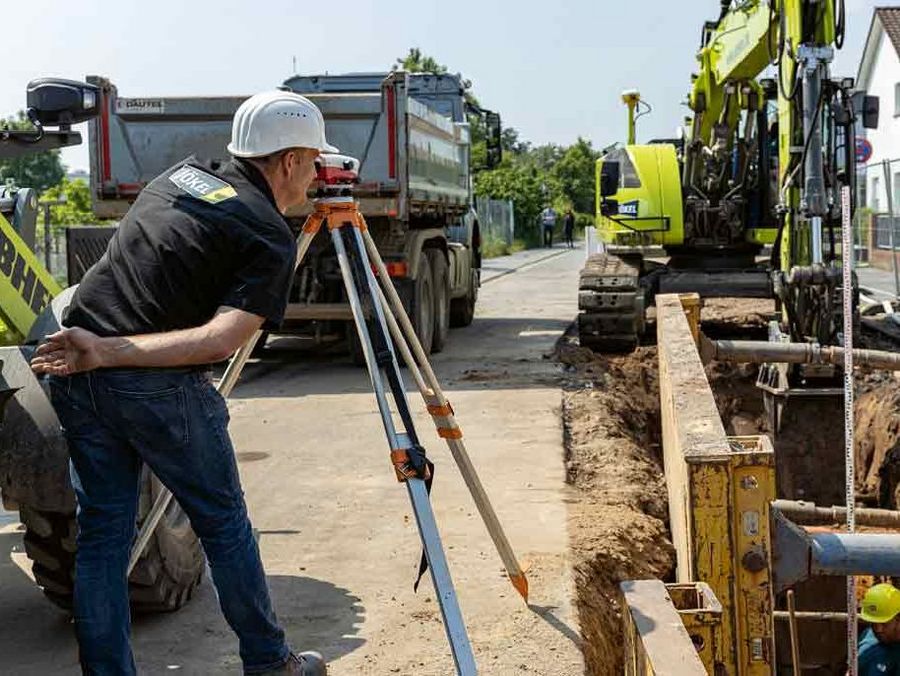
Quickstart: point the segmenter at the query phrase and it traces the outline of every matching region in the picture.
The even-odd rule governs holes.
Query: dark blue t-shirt
[[[886,644],[879,641],[871,628],[867,628],[863,634],[859,643],[858,658],[858,670],[859,676],[889,676],[900,675],[900,643]]]

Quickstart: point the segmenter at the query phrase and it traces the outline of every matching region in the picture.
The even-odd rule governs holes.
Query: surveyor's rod
[[[459,606],[424,480],[410,476],[405,481],[439,603],[447,636],[458,674],[462,676],[474,676],[477,672],[474,656]],[[338,228],[331,228],[331,233],[346,291],[356,325],[382,421],[392,451],[411,447],[411,439],[397,432],[382,379],[382,374],[368,332],[365,316],[356,286],[341,231],[345,227],[350,227],[357,255],[361,258],[364,278],[359,283],[368,287],[375,321],[387,337],[388,329],[383,310],[376,297],[377,287],[358,227],[349,224]],[[405,398],[396,357],[391,349],[391,363],[384,368],[396,369],[400,390],[392,392],[395,399]]]
[[[528,597],[528,583],[527,578],[519,563],[488,497],[461,438],[446,438],[447,444],[500,556],[511,582],[526,602]],[[382,288],[393,309],[392,315],[397,319],[429,388],[419,390],[427,404],[448,407],[450,403],[443,392],[387,271],[385,264],[369,231],[365,228],[362,235],[370,259],[374,264],[382,284]],[[452,413],[445,417],[449,425],[458,429]]]
[[[172,499],[172,494],[166,487],[162,487],[141,527],[131,551],[127,572],[129,575],[146,548],[156,528]],[[258,341],[262,335],[262,331],[256,331],[248,342],[237,351],[230,360],[225,372],[215,388],[224,399],[229,397],[238,380]],[[304,258],[315,235],[322,223],[322,218],[317,214],[312,214],[299,237],[296,264],[297,268]]]
[[[843,365],[845,448],[845,497],[847,532],[852,535],[856,531],[855,508],[855,464],[854,441],[854,369],[855,351],[853,347],[853,329],[854,317],[852,276],[850,256],[851,246],[851,198],[849,186],[844,186],[841,191],[842,215],[842,281],[844,361]],[[847,579],[847,639],[849,676],[857,676],[858,636],[856,580],[851,574]]]

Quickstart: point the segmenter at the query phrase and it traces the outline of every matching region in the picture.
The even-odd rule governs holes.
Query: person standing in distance
[[[557,217],[557,212],[548,204],[541,213],[541,217],[543,237],[543,243],[545,247],[552,247],[553,232],[555,228]]]
[[[275,91],[252,96],[237,109],[228,150],[233,158],[222,166],[188,157],[146,185],[124,218],[101,260],[88,271],[63,316],[63,330],[51,335],[35,352],[31,369],[50,376],[51,400],[64,429],[71,457],[70,470],[78,504],[74,616],[82,672],[95,676],[136,674],[131,647],[127,565],[134,536],[140,472],[145,462],[180,503],[203,544],[223,615],[237,636],[245,674],[326,675],[325,661],[317,652],[292,653],[274,613],[257,544],[253,537],[229,434],[227,405],[212,384],[209,365],[229,357],[260,329],[278,328],[283,319],[295,264],[297,242],[283,216],[289,207],[303,203],[316,173],[315,158],[322,152],[338,152],[326,142],[323,114],[307,99],[291,92]]]
[[[574,248],[574,242],[573,235],[574,237],[575,218],[574,213],[570,207],[566,212],[564,218],[564,235],[568,248]]]

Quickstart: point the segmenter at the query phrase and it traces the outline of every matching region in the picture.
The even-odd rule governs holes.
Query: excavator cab
[[[631,145],[615,148],[599,160],[596,165],[597,195],[597,226],[601,237],[608,247],[660,247],[680,243],[683,234],[681,186],[678,179],[679,171],[675,146],[667,143],[642,145]]]

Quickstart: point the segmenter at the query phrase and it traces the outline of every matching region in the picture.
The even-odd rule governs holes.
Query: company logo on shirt
[[[618,210],[619,215],[634,217],[638,217],[639,200],[634,200],[629,202],[623,203],[620,204]]]
[[[178,187],[196,198],[211,204],[216,204],[236,196],[237,192],[231,185],[214,176],[188,165],[184,165],[170,175],[169,179]]]

